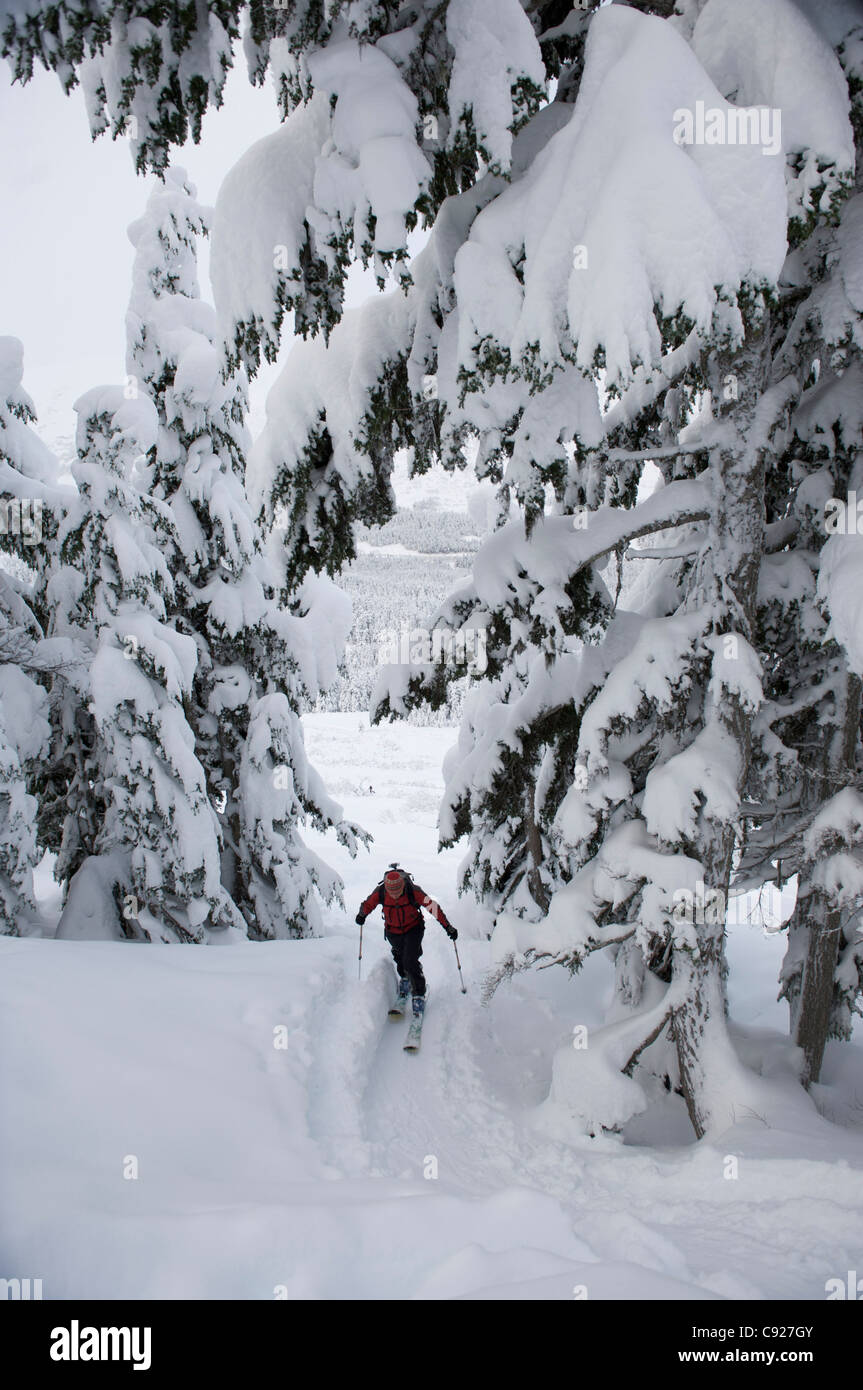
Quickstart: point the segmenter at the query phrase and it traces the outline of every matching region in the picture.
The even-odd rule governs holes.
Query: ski
[[[424,1014],[420,1014],[413,1017],[408,1030],[407,1038],[404,1044],[405,1051],[414,1053],[419,1051],[420,1045]]]

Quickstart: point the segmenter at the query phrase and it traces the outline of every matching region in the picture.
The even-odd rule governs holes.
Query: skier
[[[457,931],[448,920],[439,904],[396,865],[392,865],[382,881],[362,904],[356,918],[357,924],[362,925],[369,914],[379,905],[383,908],[385,923],[385,937],[391,948],[399,978],[398,1005],[391,1013],[400,1016],[409,991],[412,995],[413,1014],[416,1021],[421,1020],[425,1004],[426,982],[419,959],[422,953],[424,921],[420,907],[424,907],[436,918],[453,941],[457,940]]]

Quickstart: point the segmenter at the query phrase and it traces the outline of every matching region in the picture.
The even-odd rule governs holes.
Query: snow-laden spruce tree
[[[756,620],[764,541],[765,488],[777,489],[775,478],[784,427],[803,386],[789,366],[773,360],[771,345],[784,294],[777,284],[769,311],[741,300],[744,333],[702,344],[694,386],[709,386],[711,398],[674,445],[668,434],[681,407],[681,384],[670,353],[661,369],[672,389],[636,380],[605,418],[610,443],[629,409],[645,456],[651,451],[665,474],[665,487],[635,508],[623,534],[629,542],[654,506],[663,507],[677,488],[686,452],[710,490],[705,524],[666,546],[663,566],[634,626],[612,622],[596,656],[587,651],[578,668],[587,686],[578,734],[575,782],[560,805],[555,823],[562,858],[569,850],[573,879],[557,896],[540,930],[530,934],[513,927],[514,947],[541,940],[537,954],[556,958],[554,933],[584,935],[569,960],[574,965],[598,940],[617,941],[624,993],[637,1004],[645,985],[644,966],[652,965],[652,984],[643,1001],[657,1003],[608,1031],[609,1053],[594,1039],[591,1060],[563,1055],[556,1079],[556,1094],[588,1119],[591,1105],[620,1120],[639,1099],[634,1089],[612,1086],[602,1071],[612,1057],[628,1077],[655,1038],[672,1037],[682,1086],[697,1133],[705,1131],[711,1114],[726,1120],[736,1080],[722,1096],[719,1081],[730,1081],[736,1067],[724,1037],[722,976],[724,911],[753,765],[760,760],[758,720],[764,660]],[[792,234],[835,211],[853,167],[847,87],[832,52],[796,10],[776,5],[763,28],[729,6],[706,5],[692,34],[692,48],[724,93],[782,111],[788,126],[784,147],[793,159],[788,211]],[[823,87],[818,120],[807,120],[782,51],[790,30],[810,56]],[[586,547],[606,538],[592,514],[584,533]],[[770,213],[767,186],[750,194],[751,208]],[[679,235],[667,239],[678,251],[690,199],[681,201]],[[728,231],[746,239],[746,217],[736,213]],[[559,781],[556,761],[542,769],[552,787]],[[707,91],[703,106],[723,110]],[[606,334],[612,314],[598,329]]]
[[[66,808],[61,854],[66,873],[75,871],[57,933],[60,937],[84,934],[81,917],[93,919],[95,901],[99,902],[98,932],[142,940],[202,942],[213,932],[240,925],[241,919],[221,883],[219,829],[186,711],[198,659],[195,640],[172,626],[167,607],[175,592],[173,573],[183,552],[172,514],[165,502],[142,491],[134,479],[136,462],[155,444],[159,421],[152,399],[120,387],[97,387],[76,402],[78,459],[72,470],[79,492],[61,524],[57,562],[49,583],[55,636],[76,640],[90,655],[85,680],[70,687],[60,705],[55,758],[67,769]]]
[[[28,771],[46,746],[48,726],[41,708],[44,703],[44,692],[17,667],[3,663],[0,667],[0,934],[19,936],[27,919],[36,909],[32,876],[40,857],[36,835],[36,800],[28,790]],[[34,719],[34,702],[37,714]]]
[[[26,611],[21,609],[14,622],[31,634],[39,631],[45,616],[42,587],[36,578],[45,574],[49,561],[51,539],[56,530],[57,517],[62,508],[62,492],[57,491],[58,461],[32,428],[37,418],[33,402],[23,387],[23,346],[17,338],[0,337],[0,497],[2,504],[0,515],[0,554],[7,558],[2,570],[4,580],[11,575],[22,581],[14,586],[28,595]]]
[[[195,239],[207,230],[207,218],[182,170],[174,170],[152,192],[144,215],[129,231],[135,250],[132,294],[128,314],[127,382],[153,400],[158,424],[155,440],[137,471],[137,484],[169,508],[178,538],[166,611],[172,626],[195,645],[197,659],[185,706],[221,828],[223,883],[254,938],[297,936],[316,930],[320,920],[317,898],[340,897],[341,879],[302,841],[301,824],[330,829],[355,853],[357,830],[345,821],[306,758],[299,712],[335,678],[339,651],[350,625],[350,602],[326,580],[313,577],[297,583],[277,569],[266,553],[245,493],[247,386],[242,372],[227,372],[212,308],[199,298]]]
[[[17,339],[0,337],[0,934],[20,935],[35,912],[33,873],[41,855],[37,819],[38,804],[32,792],[38,765],[48,745],[47,694],[35,677],[42,667],[40,604],[36,583],[41,572],[57,500],[57,461],[34,432],[35,411],[31,399],[23,389],[23,347]]]
[[[767,485],[768,544],[759,585],[759,624],[765,676],[762,758],[756,770],[742,867],[753,883],[800,876],[781,980],[790,1006],[791,1033],[804,1052],[803,1081],[817,1081],[827,1038],[849,1039],[863,984],[863,940],[860,933],[861,877],[860,708],[862,664],[859,636],[859,534],[853,497],[861,480],[861,436],[863,432],[863,294],[863,207],[861,166],[863,42],[841,42],[842,29],[834,36],[852,95],[857,161],[855,185],[838,218],[813,220],[787,261],[784,331],[776,336],[774,371],[793,371],[802,388],[789,419],[784,450]]]

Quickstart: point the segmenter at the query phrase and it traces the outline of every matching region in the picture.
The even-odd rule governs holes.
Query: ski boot
[[[403,1017],[405,1013],[408,996],[410,992],[410,980],[407,977],[398,979],[398,991],[396,1000],[390,1009],[388,1015],[392,1019],[398,1019]]]

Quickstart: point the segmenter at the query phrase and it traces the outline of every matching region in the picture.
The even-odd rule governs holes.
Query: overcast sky
[[[28,85],[11,84],[7,63],[0,61],[0,329],[24,342],[25,384],[38,409],[40,431],[47,442],[68,448],[74,428],[73,401],[93,385],[124,380],[124,316],[129,295],[132,251],[125,229],[141,213],[154,178],[135,175],[127,140],[91,139],[81,90],[64,96],[56,75],[38,70]],[[187,168],[202,202],[212,204],[224,175],[252,142],[276,129],[279,116],[271,87],[252,88],[241,59],[228,78],[224,108],[205,115],[201,145],[187,145],[172,161]],[[253,389],[255,418],[259,425],[264,395],[277,369],[267,369]],[[206,249],[200,259],[202,293],[210,299]]]

